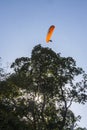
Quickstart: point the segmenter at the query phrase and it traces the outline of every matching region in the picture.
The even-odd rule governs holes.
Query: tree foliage
[[[25,57],[17,58],[13,64],[12,62],[11,68],[13,68],[14,72],[7,77],[5,81],[0,81],[0,90],[1,88],[0,96],[1,98],[0,103],[1,117],[0,118],[1,130],[5,129],[2,127],[4,126],[7,130],[12,129],[12,130],[17,128],[19,130],[29,130],[27,129],[34,130],[68,130],[72,129],[76,126],[76,122],[80,119],[80,116],[76,117],[72,111],[71,112],[70,108],[73,102],[83,104],[85,104],[87,100],[87,76],[83,70],[83,69],[76,66],[76,64],[75,60],[71,57],[63,57],[56,53],[51,49],[49,48],[45,48],[40,45],[38,45],[33,48],[31,55],[31,58]],[[75,81],[77,76],[78,78],[80,74],[82,77],[82,81],[80,77],[80,82]],[[5,126],[8,126],[7,129]],[[80,126],[78,129],[79,130]]]

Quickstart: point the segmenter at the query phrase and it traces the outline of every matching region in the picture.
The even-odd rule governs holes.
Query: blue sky
[[[74,58],[77,62],[77,65],[81,67],[87,72],[87,59],[86,61],[87,55],[87,25],[87,0],[0,0],[0,56],[4,65],[12,63],[16,58],[24,56],[28,56],[30,57],[31,52],[34,46],[40,44],[45,47],[49,47],[53,49],[57,53],[61,52],[61,56],[66,56],[64,57],[70,56]],[[73,110],[77,113],[75,114],[80,114],[82,115],[81,126],[86,127],[87,125],[87,110],[86,112],[87,105],[83,106],[77,106],[73,107]],[[55,25],[55,30],[52,37],[53,43],[51,43],[47,44],[45,40],[46,35],[48,29],[50,25]]]

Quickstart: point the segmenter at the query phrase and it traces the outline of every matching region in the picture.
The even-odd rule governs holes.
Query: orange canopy
[[[52,35],[55,28],[54,24],[53,26],[52,24],[48,30],[48,32],[46,36],[46,40],[47,44],[48,42],[52,42],[52,40],[50,39]]]

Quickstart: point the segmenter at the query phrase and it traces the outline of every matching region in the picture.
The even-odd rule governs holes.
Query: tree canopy
[[[12,63],[11,67],[14,71],[8,77],[3,80],[0,81],[0,125],[1,123],[0,128],[2,130],[16,130],[14,129],[21,130],[71,130],[75,129],[77,130],[84,129],[79,127],[75,128],[80,117],[78,114],[77,118],[73,112],[72,113],[71,106],[73,102],[77,103],[84,104],[87,102],[87,76],[81,67],[77,67],[76,62],[72,57],[63,57],[58,53],[54,52],[53,50],[49,48],[43,47],[40,45],[38,45],[33,48],[30,59],[29,57],[24,57],[18,58]],[[76,81],[76,77],[80,77],[78,76],[81,75],[80,81]],[[0,70],[0,74],[1,76],[1,72]]]

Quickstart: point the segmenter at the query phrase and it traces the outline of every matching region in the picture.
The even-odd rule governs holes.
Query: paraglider
[[[49,43],[47,42],[52,42],[51,37],[55,28],[54,24],[53,26],[52,24],[48,30],[48,32],[46,36],[46,42]]]

